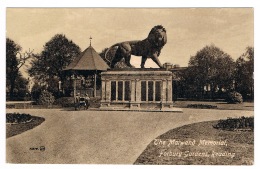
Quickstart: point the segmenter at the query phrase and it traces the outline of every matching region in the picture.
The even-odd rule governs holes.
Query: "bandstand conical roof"
[[[64,70],[107,70],[109,67],[106,63],[101,57],[95,50],[91,45],[81,53],[80,56],[76,57]]]

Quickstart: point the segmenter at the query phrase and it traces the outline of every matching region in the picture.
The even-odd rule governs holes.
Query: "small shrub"
[[[37,83],[35,83],[32,88],[31,94],[32,98],[35,102],[36,103],[40,102],[39,101],[39,98],[41,93],[44,89],[46,87],[42,86],[41,86]]]
[[[60,98],[56,100],[55,100],[54,104],[57,105],[61,105],[63,107],[74,107],[74,98],[72,97],[63,97],[61,98]]]
[[[74,101],[74,97],[64,97],[60,98],[54,101],[56,102],[52,103],[55,105],[61,105],[63,107],[73,107],[75,106]],[[101,99],[100,97],[91,97],[89,101],[90,107],[94,107],[96,108],[100,107],[100,103]]]
[[[6,107],[8,109],[15,109],[15,105],[13,104],[7,104]]]
[[[235,91],[228,93],[228,94],[226,99],[227,103],[242,103],[243,102],[243,98],[241,94]]]
[[[215,125],[212,126],[217,129],[228,130],[232,131],[235,130],[249,130],[253,131],[254,129],[254,117],[245,117],[243,116],[239,118],[229,118],[225,120],[219,120],[217,124]]]
[[[22,123],[29,122],[32,118],[33,117],[29,114],[25,114],[13,113],[7,113],[6,116],[6,123]]]
[[[55,100],[53,95],[51,95],[53,94],[47,91],[42,91],[39,98],[39,103],[40,105],[44,105],[49,106],[53,104]]]
[[[100,103],[101,99],[100,97],[96,97],[94,98],[95,97],[91,98],[89,102],[90,106],[91,107],[96,108],[100,107]]]
[[[206,109],[215,109],[218,107],[215,105],[201,104],[188,104],[187,107],[189,108],[193,108]]]

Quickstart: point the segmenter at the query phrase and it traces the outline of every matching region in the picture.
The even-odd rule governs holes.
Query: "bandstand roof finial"
[[[91,42],[92,38],[91,35],[89,39],[90,39],[90,45],[91,47]]]

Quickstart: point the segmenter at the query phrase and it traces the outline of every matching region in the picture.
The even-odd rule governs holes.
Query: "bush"
[[[94,97],[96,98],[91,98],[89,104],[90,102],[90,107],[97,108],[101,107],[100,106],[100,104],[101,98],[99,97]]]
[[[215,109],[218,107],[214,105],[202,104],[188,104],[187,107],[189,108],[193,108],[206,109]]]
[[[37,83],[35,83],[32,88],[31,95],[32,95],[32,99],[38,103],[39,102],[39,98],[41,93],[44,89],[46,87],[41,86]]]
[[[53,94],[47,91],[42,91],[39,98],[39,103],[40,105],[44,105],[49,106],[53,104],[55,100],[53,95],[51,95]]]
[[[6,116],[6,123],[22,123],[29,122],[32,118],[33,117],[29,114],[25,114],[13,113],[7,113]]]
[[[72,107],[76,106],[74,104],[74,97],[64,97],[57,99],[54,103],[54,105],[61,105],[63,107]],[[89,101],[90,107],[97,108],[101,107],[100,106],[100,104],[101,98],[99,97],[93,98],[92,96]]]
[[[56,105],[61,105],[63,107],[74,107],[74,98],[72,97],[63,97],[58,99],[53,103]]]
[[[228,94],[226,99],[227,103],[242,103],[243,102],[243,98],[241,94],[235,91],[228,93]]]
[[[219,120],[217,124],[215,125],[212,126],[217,129],[228,130],[232,131],[235,130],[249,130],[253,131],[254,129],[254,117],[243,117],[245,116],[238,118],[229,118],[225,120]]]

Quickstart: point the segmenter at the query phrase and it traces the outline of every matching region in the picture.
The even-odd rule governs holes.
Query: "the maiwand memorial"
[[[101,105],[100,109],[107,110],[139,110],[144,109],[152,111],[174,111],[179,112],[182,110],[173,107],[172,93],[174,92],[172,86],[172,72],[168,71],[164,69],[158,58],[163,47],[167,41],[166,29],[162,25],[154,26],[146,39],[138,41],[129,41],[118,43],[110,47],[106,53],[113,47],[117,47],[116,52],[110,63],[111,69],[101,73],[102,86]],[[141,68],[134,68],[130,63],[131,55],[140,56],[142,57]],[[148,58],[151,58],[160,68],[144,68],[145,63]],[[117,67],[117,63],[123,59],[127,68]]]

